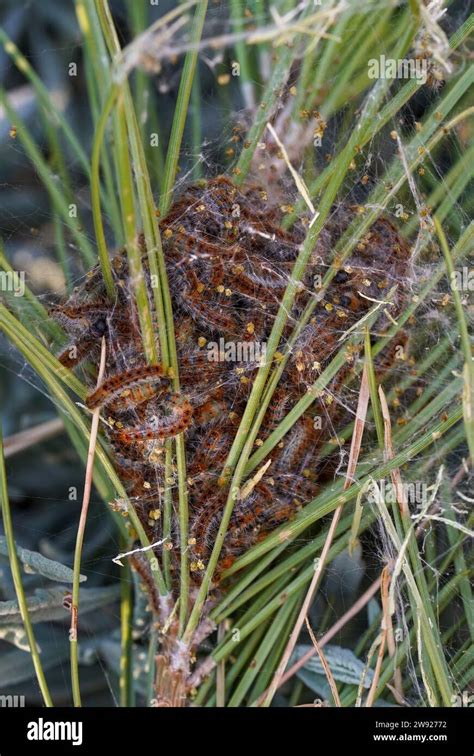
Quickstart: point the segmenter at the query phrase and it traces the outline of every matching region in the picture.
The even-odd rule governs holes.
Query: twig
[[[71,674],[74,706],[81,706],[78,666],[78,650],[77,637],[79,593],[80,569],[83,543],[91,491],[95,451],[99,422],[100,406],[93,411],[92,419],[85,477],[83,500],[77,534],[74,559],[74,573],[72,593],[71,622],[69,636],[71,647]],[[106,348],[106,342],[103,337],[102,341],[100,363],[97,384],[97,388],[102,381],[105,370]]]
[[[50,420],[6,437],[4,440],[4,454],[5,458],[9,458],[16,454],[25,450],[36,444],[55,436],[64,431],[64,426],[63,421],[59,418],[55,418]]]
[[[304,181],[292,165],[285,147],[281,141],[272,125],[269,122],[265,125],[272,135],[282,154],[284,160],[292,176],[296,186],[299,192],[309,209],[312,215],[310,224],[311,226],[320,214],[316,211],[310,197],[308,189]]]
[[[384,424],[385,445],[384,448],[384,458],[387,463],[395,457],[393,448],[390,416],[386,399],[385,393],[380,385],[378,390]],[[391,473],[391,477],[397,499],[402,515],[409,516],[409,509],[406,494],[402,482],[399,468],[394,468]]]
[[[247,481],[241,489],[239,496],[239,500],[245,500],[250,494],[262,478],[273,460],[269,459],[255,474],[252,478]]]
[[[382,618],[382,628],[380,645],[373,680],[367,697],[365,706],[368,708],[372,707],[374,702],[381,670],[389,628],[391,625],[391,617],[389,607],[388,592],[388,588],[390,581],[390,575],[388,565],[382,570],[381,589],[381,594],[383,611]]]
[[[387,601],[388,597],[386,590],[388,587],[390,580],[386,582],[382,581],[382,601],[386,634],[387,645],[390,658],[395,659],[397,651],[394,637],[392,617]],[[402,675],[399,666],[396,666],[394,672],[394,689],[396,693],[396,697],[400,702],[404,699]],[[390,571],[387,566],[382,574],[384,575],[385,570]]]
[[[335,680],[329,665],[320,645],[318,643],[307,617],[306,616],[305,621],[310,637],[322,664],[329,684],[331,689],[334,701],[337,707],[341,707],[341,703],[338,692]]]
[[[360,678],[356,699],[355,704],[355,708],[360,708],[362,703],[362,696],[364,688],[366,678],[371,664],[372,658],[377,648],[381,642],[381,633],[375,639],[371,645],[368,652],[366,662]]]

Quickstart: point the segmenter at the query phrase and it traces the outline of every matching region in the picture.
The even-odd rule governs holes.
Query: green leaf
[[[58,562],[45,557],[38,552],[28,550],[17,545],[16,547],[18,556],[23,565],[26,573],[39,574],[51,580],[67,583],[72,583],[73,579],[73,571],[68,567]],[[6,537],[0,537],[0,555],[8,557],[8,551]],[[87,576],[81,575],[80,579],[82,583],[87,580]]]
[[[298,671],[297,676],[308,688],[324,700],[331,701],[331,692],[330,687],[324,674],[316,674],[307,670],[304,667]]]
[[[327,644],[324,648],[324,654],[333,676],[334,680],[354,685],[359,685],[360,681],[365,665],[351,650],[339,646]],[[308,677],[307,673],[304,677],[300,674],[303,670],[316,677],[323,675],[326,681],[324,670],[318,655],[314,654],[306,663],[298,673],[302,680],[308,684],[307,679],[312,679],[311,689],[315,690],[315,686],[319,686],[317,692],[321,691],[321,685],[320,680]],[[297,661],[313,647],[311,645],[299,644],[295,649],[290,666]],[[364,680],[364,687],[369,688],[373,679],[373,670],[369,669]]]
[[[50,589],[37,589],[33,595],[27,598],[28,609],[32,622],[52,621],[66,619],[69,615],[69,610],[65,608],[64,601],[66,594],[63,588],[52,588]],[[111,586],[113,587],[82,589],[80,594],[81,604],[81,614],[100,608],[118,599],[120,591],[120,586]],[[0,601],[0,627],[10,626],[21,622],[20,609],[16,600]]]
[[[0,640],[10,643],[23,651],[29,652],[30,648],[27,636],[25,631],[23,625],[8,625],[0,628]],[[41,651],[40,646],[39,649]]]

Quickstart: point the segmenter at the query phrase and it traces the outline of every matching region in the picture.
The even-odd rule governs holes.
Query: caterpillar
[[[192,417],[192,407],[188,399],[179,394],[168,394],[164,399],[164,405],[169,412],[168,416],[164,414],[150,416],[143,426],[127,427],[120,428],[114,427],[110,430],[111,436],[117,439],[118,442],[126,446],[136,441],[140,441],[169,438],[178,434],[185,430],[190,424]]]
[[[218,177],[184,191],[160,223],[174,317],[181,392],[173,392],[170,377],[162,364],[145,366],[139,322],[125,250],[119,250],[111,262],[115,299],[110,303],[98,265],[63,305],[56,305],[52,312],[73,340],[77,358],[64,349],[59,359],[70,367],[82,364],[88,354],[97,359],[101,338],[106,338],[106,378],[99,387],[92,387],[85,401],[89,409],[106,408],[105,429],[120,476],[137,506],[137,512],[148,536],[155,537],[161,526],[149,514],[160,510],[165,488],[172,494],[171,533],[173,553],[179,553],[178,503],[174,479],[165,480],[164,447],[166,440],[186,431],[186,443],[191,581],[198,584],[216,539],[229,491],[221,485],[222,472],[246,408],[258,366],[255,360],[244,364],[208,359],[209,342],[267,342],[305,233],[304,223],[297,221],[290,230],[281,229],[282,209],[268,201],[262,188],[254,183],[237,189],[228,177]],[[295,342],[255,441],[261,444],[282,420],[289,408],[296,405],[339,347],[339,339],[397,282],[391,315],[397,314],[406,296],[409,249],[389,220],[377,220],[338,270],[322,298],[316,296],[314,272],[336,265],[332,257],[355,211],[342,204],[334,208],[320,234],[288,316],[279,351],[283,350],[294,324],[308,304],[313,305],[313,316]],[[271,467],[245,500],[236,500],[214,579],[218,583],[224,570],[257,541],[289,519],[316,495],[322,480],[334,472],[334,455],[320,459],[319,452],[333,434],[333,425],[351,417],[356,394],[340,397],[358,353],[354,350],[326,387],[326,396],[339,395],[332,401],[319,397],[271,451]],[[153,323],[161,327],[154,305],[145,239],[142,233],[138,237]],[[381,308],[376,330],[383,330],[389,321]],[[136,570],[149,580],[141,559],[136,559]],[[173,561],[172,579],[179,582],[179,563]],[[382,363],[384,371],[394,363],[391,352]],[[316,429],[314,422],[315,411],[325,422]],[[84,371],[86,381],[93,382],[90,372]]]
[[[167,375],[163,365],[154,365],[137,367],[109,377],[94,391],[87,396],[86,403],[89,409],[94,409],[98,407],[106,405],[118,398],[126,400],[128,396],[125,392],[132,392],[137,391],[147,384],[154,384],[162,379]],[[139,402],[145,400],[146,396],[142,398],[140,392],[135,395],[139,398]]]

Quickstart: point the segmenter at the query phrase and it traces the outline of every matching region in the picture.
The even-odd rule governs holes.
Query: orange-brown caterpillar
[[[166,415],[163,413],[147,419],[143,426],[117,428],[113,428],[111,432],[118,442],[125,445],[131,444],[135,441],[140,441],[156,439],[164,439],[174,436],[183,431],[189,426],[192,416],[192,409],[191,405],[187,399],[179,394],[169,394],[164,401],[164,405],[170,413]]]
[[[80,364],[85,358],[98,365],[101,339],[105,337],[107,359],[104,383],[88,395],[88,408],[104,407],[104,426],[120,474],[149,538],[163,538],[161,513],[165,491],[172,496],[171,555],[179,553],[178,499],[174,477],[165,480],[164,440],[185,431],[189,516],[189,547],[193,579],[199,581],[214,543],[229,490],[218,484],[243,414],[258,366],[255,362],[241,363],[209,360],[206,351],[208,342],[267,341],[306,231],[303,220],[288,231],[281,230],[282,209],[269,203],[260,186],[236,187],[224,176],[185,190],[161,223],[164,253],[172,300],[181,392],[172,394],[169,378],[161,365],[146,366],[127,257],[124,250],[112,259],[115,299],[109,302],[99,266],[93,270],[64,305],[53,312],[69,333],[72,343],[59,358],[67,365]],[[296,322],[310,302],[314,305],[313,316],[299,334],[259,431],[258,443],[262,444],[323,371],[341,345],[340,340],[397,283],[390,316],[396,317],[404,300],[410,249],[387,219],[376,221],[332,280],[322,299],[314,282],[331,267],[334,248],[355,213],[346,206],[335,207],[317,241],[291,308],[278,352],[283,352]],[[344,386],[358,356],[354,349],[326,388],[270,453],[271,464],[265,476],[245,500],[236,502],[218,566],[218,575],[249,547],[291,517],[317,494],[321,480],[335,472],[334,456],[321,461],[319,452],[334,434],[335,424],[352,417],[356,396]],[[154,300],[144,238],[139,236],[150,306]],[[375,328],[379,334],[391,323],[381,308]],[[178,562],[172,561],[175,581],[178,577]],[[157,330],[161,327],[155,311],[151,311]],[[76,347],[77,359],[69,356],[71,347]],[[321,417],[319,426],[314,425],[315,414]]]
[[[108,404],[119,398],[126,404],[130,394],[132,397],[132,403],[139,403],[151,397],[140,393],[144,386],[150,386],[155,384],[161,380],[165,375],[165,370],[162,365],[153,365],[134,368],[108,378],[94,391],[87,396],[86,403],[89,409],[94,409],[100,406]]]

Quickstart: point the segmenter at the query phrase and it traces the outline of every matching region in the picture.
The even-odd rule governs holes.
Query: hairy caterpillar
[[[143,425],[134,427],[127,426],[122,428],[112,428],[111,435],[116,437],[117,441],[124,445],[132,444],[135,441],[158,439],[162,439],[174,436],[186,429],[191,422],[192,412],[192,407],[188,400],[179,394],[168,394],[164,399],[163,405],[168,409],[169,414],[164,414],[163,409],[159,414],[148,417]]]
[[[172,481],[164,480],[164,440],[184,431],[186,440],[188,497],[190,521],[189,540],[193,580],[198,582],[211,552],[228,493],[218,483],[246,405],[258,364],[255,360],[244,363],[208,360],[207,345],[222,338],[226,342],[265,342],[270,334],[279,304],[306,231],[300,221],[290,231],[281,230],[282,210],[268,202],[264,190],[254,185],[238,189],[224,176],[186,190],[161,222],[163,245],[173,305],[181,388],[181,393],[171,392],[169,376],[161,365],[146,366],[126,256],[122,250],[112,260],[116,296],[109,303],[99,268],[95,268],[64,305],[55,306],[51,312],[66,327],[77,353],[76,365],[86,358],[98,362],[100,340],[105,337],[107,350],[106,374],[102,385],[92,390],[87,399],[88,408],[104,407],[105,428],[119,472],[150,537],[162,536],[160,513],[165,489],[173,496],[173,516],[170,536],[174,553],[179,553],[176,492]],[[313,316],[299,334],[259,432],[259,444],[270,435],[286,414],[305,394],[338,349],[345,334],[397,283],[391,316],[395,317],[404,301],[410,250],[391,223],[383,218],[375,222],[334,277],[323,298],[319,297],[313,281],[332,264],[330,255],[354,214],[348,206],[335,207],[320,235],[297,292],[284,334],[285,341],[306,305],[314,300]],[[270,470],[244,501],[237,500],[216,572],[216,580],[238,555],[290,518],[317,494],[321,480],[335,469],[326,459],[320,463],[319,450],[328,440],[335,422],[340,422],[353,406],[354,398],[338,398],[358,356],[354,349],[329,383],[324,396],[319,397],[272,450]],[[150,304],[154,300],[143,235],[139,237]],[[376,328],[381,333],[390,323],[381,309]],[[59,357],[67,365],[75,364],[66,349]],[[393,362],[390,355],[377,367],[385,369]],[[172,560],[172,569],[178,577],[178,563]],[[315,427],[315,410],[322,422]]]
[[[94,409],[102,405],[107,405],[119,398],[126,403],[130,397],[132,403],[137,404],[150,398],[147,394],[142,395],[141,390],[148,385],[153,385],[165,376],[165,371],[162,365],[153,365],[151,366],[144,366],[125,371],[117,375],[111,376],[107,379],[94,391],[88,395],[86,402],[89,409]]]

